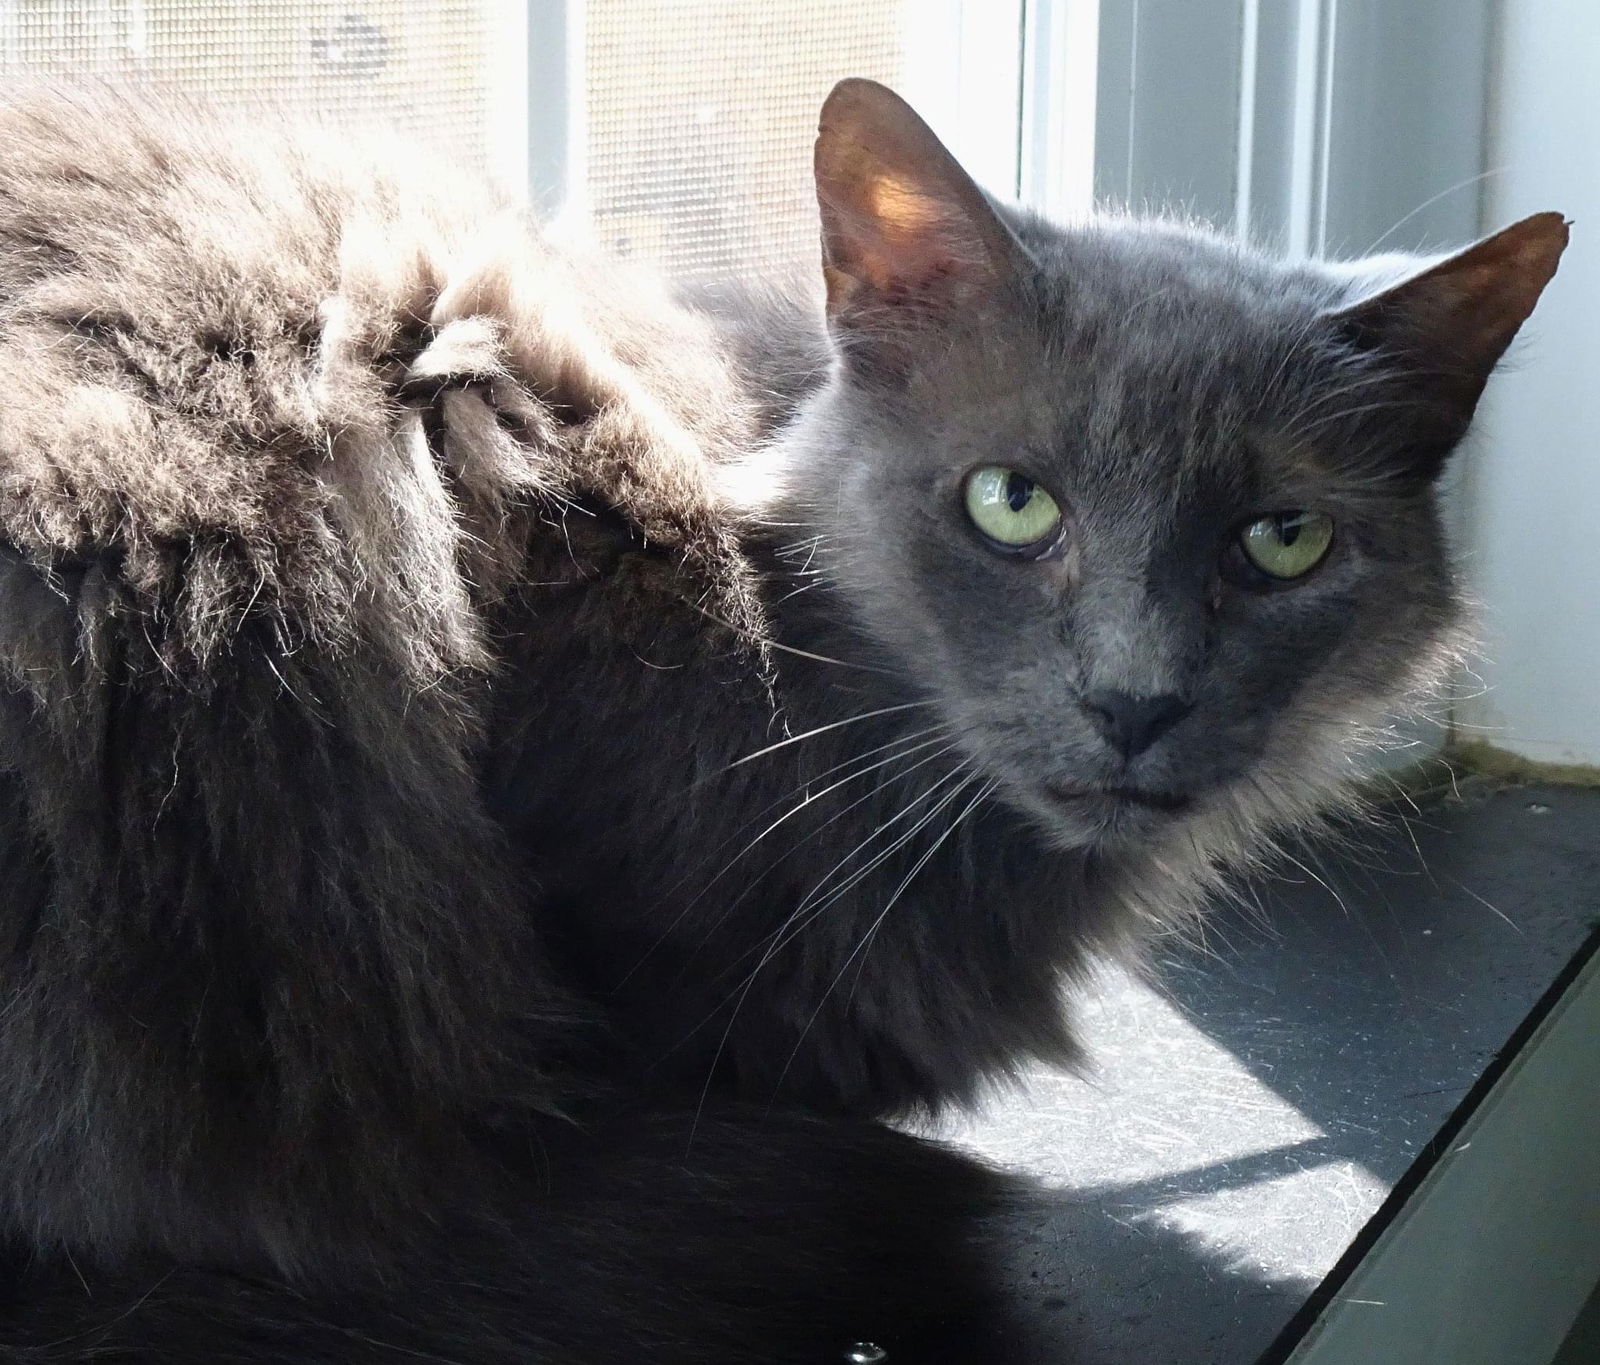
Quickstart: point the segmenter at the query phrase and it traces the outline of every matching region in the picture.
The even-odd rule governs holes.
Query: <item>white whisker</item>
[[[795,806],[770,824],[730,859],[694,894],[652,944],[618,981],[617,988],[625,984],[673,934],[692,910],[716,884],[770,834],[815,801],[845,785],[945,739],[945,726],[937,725],[898,738],[839,764],[811,778],[772,801],[713,850],[713,856],[758,819],[798,791],[805,791],[813,783],[889,749],[897,750],[878,761],[856,769],[821,790],[807,795]],[[846,806],[788,851],[793,852],[834,822],[877,793],[870,792]],[[679,878],[654,902],[657,906],[693,876],[692,870]],[[948,753],[951,746],[947,746],[911,765],[907,773]],[[739,904],[740,896],[728,907]],[[760,879],[752,878],[752,887]]]
[[[716,1071],[743,1006],[761,973],[778,952],[821,913],[821,907],[791,932],[786,932],[810,899],[809,895],[786,919],[773,936],[773,940],[749,974],[733,991],[727,999],[733,1001],[733,1007],[707,1069],[707,1075],[697,1104],[695,1120],[691,1127],[690,1141],[709,1093]],[[902,818],[945,783],[962,772],[963,768],[959,767],[935,783],[889,821],[879,825],[868,839],[848,856],[852,856],[891,824]],[[963,789],[966,783],[961,783],[908,833],[895,843],[894,848],[901,846],[906,838],[911,837],[926,824],[928,818],[936,814]],[[695,1033],[715,1016],[715,1010],[691,1031],[680,1044]],[[873,865],[880,861],[885,854],[875,859]]]
[[[737,759],[723,771],[728,771],[790,745],[853,724],[880,716],[931,705],[930,701],[914,701],[871,711],[809,730],[799,735],[792,736]]]
[[[730,902],[708,928],[707,937],[716,930],[732,911],[759,886],[761,878],[772,872],[778,865],[820,836],[832,825],[863,804],[877,797],[878,791],[872,790],[850,802],[795,843],[751,880],[747,888]],[[738,855],[717,876],[719,877],[749,853],[756,843],[798,811],[811,803],[816,798],[807,797],[800,805],[770,826]],[[920,768],[949,754],[956,746],[952,743],[920,759],[895,775],[897,779],[903,779]],[[851,775],[846,781],[853,781],[869,772],[874,771],[917,750],[939,742],[941,735],[925,743],[893,755],[868,769]],[[708,883],[691,901],[684,913],[708,891],[712,883]],[[842,780],[816,796],[819,797],[844,784]],[[746,953],[735,959],[733,965],[742,960]]]
[[[968,803],[916,862],[891,894],[882,909],[829,983],[804,1026],[774,1085],[772,1102],[776,1101],[777,1095],[810,1030],[830,997],[859,954],[865,962],[865,955],[892,909],[916,877],[973,810],[994,791],[997,784],[990,782]],[[975,774],[958,786],[936,809],[935,813],[949,804],[978,780]]]
[[[871,665],[837,659],[783,644],[777,641],[765,638],[752,638],[750,632],[726,620],[697,603],[686,602],[692,609],[738,636],[766,649],[775,650],[814,661],[846,668],[893,676],[893,670]]]

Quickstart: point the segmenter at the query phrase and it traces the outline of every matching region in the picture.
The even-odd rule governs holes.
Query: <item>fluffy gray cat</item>
[[[1491,372],[1556,267],[1567,229],[1544,213],[1443,260],[1283,264],[1191,227],[1113,219],[1065,229],[986,199],[906,105],[878,85],[848,80],[826,102],[816,154],[826,298],[742,291],[694,299],[542,243],[517,209],[403,148],[97,92],[16,95],[0,111],[0,486],[0,1223],[14,1273],[0,1303],[0,1355],[9,1360],[626,1362],[830,1362],[860,1340],[902,1362],[1020,1357],[991,1286],[982,1227],[1014,1195],[1002,1177],[880,1121],[965,1100],[1032,1060],[1073,1057],[1062,980],[1192,916],[1223,873],[1340,799],[1362,733],[1448,667],[1459,625],[1432,489]]]

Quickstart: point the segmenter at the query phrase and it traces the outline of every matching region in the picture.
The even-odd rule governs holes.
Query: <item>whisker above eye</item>
[[[1292,440],[1300,436],[1309,422],[1326,414],[1332,405],[1351,399],[1375,388],[1384,388],[1392,385],[1392,377],[1383,373],[1361,374],[1351,381],[1317,394],[1312,400],[1292,416],[1284,438]]]
[[[1375,412],[1411,409],[1416,406],[1413,400],[1395,399],[1356,406],[1352,408],[1335,410],[1324,414],[1314,422],[1297,425],[1290,433],[1291,440],[1304,440],[1332,423]]]

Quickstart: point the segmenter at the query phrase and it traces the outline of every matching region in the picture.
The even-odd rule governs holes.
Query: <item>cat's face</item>
[[[1373,478],[1370,460],[1399,462],[1400,452],[1372,448],[1383,432],[1341,414],[1400,399],[1393,386],[1342,359],[1332,323],[1318,324],[1332,290],[1274,269],[1236,261],[1216,242],[1115,227],[1068,236],[1032,233],[1039,266],[1016,299],[917,359],[896,393],[841,370],[806,437],[843,453],[826,460],[833,497],[816,499],[824,565],[901,668],[933,693],[963,746],[1012,798],[1070,841],[1145,830],[1238,783],[1296,784],[1328,730],[1371,713],[1434,657],[1454,618],[1453,596],[1427,489]],[[1072,287],[1092,272],[1094,291]]]
[[[1409,688],[1438,675],[1452,645],[1457,612],[1430,483],[1466,424],[1483,378],[1555,265],[1557,218],[1531,233],[1537,283],[1477,311],[1458,309],[1448,344],[1431,343],[1425,329],[1483,263],[1439,266],[1384,292],[1354,272],[1270,264],[1200,232],[1122,222],[1064,231],[1032,220],[1003,223],[925,147],[906,158],[907,126],[895,124],[888,171],[852,136],[843,172],[827,164],[828,113],[818,161],[830,255],[830,317],[845,359],[791,438],[795,488],[822,536],[819,561],[896,667],[927,691],[967,759],[1063,846],[1129,838],[1226,807],[1257,820],[1299,816],[1345,767],[1348,742]],[[1489,335],[1486,358],[1449,349],[1476,323]]]

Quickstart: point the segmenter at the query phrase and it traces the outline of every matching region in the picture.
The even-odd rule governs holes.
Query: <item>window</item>
[[[545,200],[560,199],[614,251],[659,262],[680,277],[807,267],[816,259],[816,230],[808,157],[820,102],[834,82],[846,75],[868,76],[907,92],[983,180],[1008,198],[1016,193],[1021,5],[1016,2],[980,5],[959,0],[772,0],[756,6],[741,0],[590,0],[545,17],[548,33],[564,35],[569,62],[578,57],[567,116],[567,161],[561,186],[544,186]]]
[[[503,137],[498,128],[512,112],[512,81],[503,67],[506,23],[518,21],[523,6],[504,0],[419,5],[402,0],[355,4],[332,0],[262,3],[257,0],[9,0],[0,6],[0,78],[9,81],[36,75],[132,75],[215,99],[239,102],[265,101],[339,118],[380,119],[472,163],[490,164]]]
[[[584,33],[584,133],[581,195],[599,238],[618,254],[656,260],[679,275],[780,269],[807,258],[815,243],[806,150],[814,133],[816,108],[842,69],[898,85],[905,65],[903,0],[772,0],[755,6],[739,0],[589,0]]]

